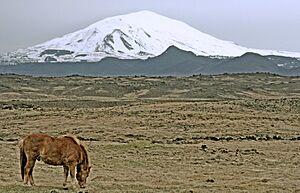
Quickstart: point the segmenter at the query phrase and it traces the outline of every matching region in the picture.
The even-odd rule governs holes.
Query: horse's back
[[[53,137],[50,136],[45,134],[31,134],[27,136],[23,139],[23,145],[28,145],[32,146],[39,145],[44,143],[48,143],[52,141],[53,141]]]
[[[45,134],[30,134],[23,138],[20,142],[22,146],[26,153],[27,152],[36,152],[40,151],[41,148],[43,148],[48,145],[53,141],[53,137],[50,136]]]
[[[76,142],[76,138],[69,136],[65,136],[53,137],[46,134],[30,134],[21,140],[20,143],[22,143],[25,149],[28,148],[33,148],[42,147],[44,146],[51,149],[63,149],[67,148],[75,150],[79,145],[77,140]]]

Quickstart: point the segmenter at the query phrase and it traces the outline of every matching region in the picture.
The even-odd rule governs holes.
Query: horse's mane
[[[61,137],[69,138],[73,140],[74,142],[75,143],[80,146],[81,145],[82,145],[80,141],[76,136],[68,134],[69,135],[64,135]]]
[[[85,160],[88,166],[89,164],[89,160],[87,152],[85,146],[82,144],[80,144],[80,146],[82,149],[85,155],[86,160],[85,158]]]
[[[76,136],[68,134],[69,135],[64,135],[61,137],[69,138],[73,140],[74,142],[75,143],[80,146],[83,151],[85,159],[84,162],[85,160],[87,164],[89,164],[89,160],[87,152],[85,145],[81,143],[81,142]]]

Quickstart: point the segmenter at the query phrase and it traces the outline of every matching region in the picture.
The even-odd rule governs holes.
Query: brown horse
[[[20,148],[20,160],[22,180],[25,178],[25,184],[28,184],[28,180],[32,186],[34,185],[33,176],[33,168],[37,159],[39,161],[41,160],[47,164],[59,166],[63,166],[65,179],[63,185],[66,186],[68,174],[70,170],[70,175],[73,183],[75,178],[75,167],[77,170],[76,178],[80,187],[85,188],[86,180],[89,175],[91,167],[89,163],[87,152],[85,148],[76,137],[72,136],[67,136],[53,137],[43,134],[31,134],[22,139],[19,144]]]

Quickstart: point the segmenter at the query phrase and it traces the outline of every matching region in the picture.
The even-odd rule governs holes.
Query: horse
[[[37,159],[39,161],[41,160],[45,163],[51,165],[59,166],[63,166],[65,179],[63,185],[63,186],[67,186],[67,180],[69,172],[71,177],[72,185],[75,181],[75,169],[77,170],[76,177],[80,188],[84,188],[91,169],[89,162],[88,155],[86,149],[80,141],[74,136],[64,135],[65,136],[54,137],[44,134],[31,134],[21,139],[19,143],[20,151],[20,159],[21,173],[22,179],[27,186],[29,180],[31,186],[35,185],[34,184],[33,175],[33,168]]]

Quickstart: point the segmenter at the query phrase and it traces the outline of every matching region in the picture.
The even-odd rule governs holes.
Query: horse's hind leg
[[[30,178],[29,179],[31,185],[34,185],[33,174],[33,168],[35,164],[36,159],[35,161],[34,159],[34,162],[29,173]]]
[[[32,186],[34,185],[33,176],[33,168],[35,164],[35,161],[37,160],[33,159],[28,159],[27,163],[25,167],[25,183],[27,186],[28,182],[29,181]]]
[[[64,170],[64,174],[65,180],[63,184],[63,186],[66,186],[67,184],[67,180],[69,171],[69,167],[67,166],[63,166]]]

